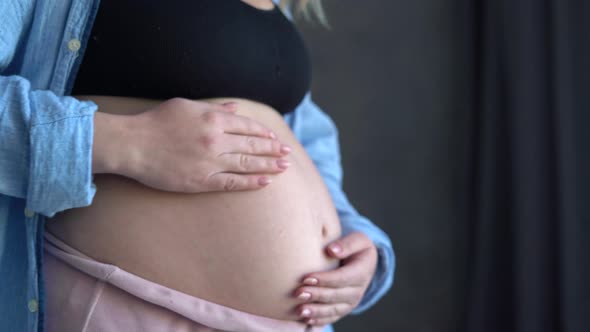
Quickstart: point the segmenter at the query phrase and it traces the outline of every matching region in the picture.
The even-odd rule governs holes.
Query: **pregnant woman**
[[[361,312],[377,301],[392,284],[393,254],[388,237],[351,207],[341,189],[336,131],[331,121],[308,99],[311,71],[307,50],[297,30],[277,5],[269,0],[198,0],[173,3],[102,0],[73,2],[65,7],[13,1],[16,20],[10,21],[22,42],[10,53],[2,50],[3,76],[21,66],[22,76],[3,77],[0,103],[2,134],[18,144],[23,125],[29,126],[28,186],[19,192],[15,188],[22,185],[8,175],[16,166],[0,156],[1,194],[8,212],[0,241],[0,272],[13,284],[18,281],[11,245],[19,237],[32,245],[22,248],[30,287],[24,295],[14,290],[0,291],[0,309],[11,310],[18,321],[9,322],[20,330],[44,328],[51,331],[294,331],[318,330],[351,312]],[[19,46],[23,43],[51,43],[42,28],[50,27],[63,34],[68,50],[79,54],[67,79],[55,69],[27,67],[40,54]],[[46,293],[45,323],[40,318],[36,273],[43,271]],[[9,224],[15,210],[25,205],[26,226],[19,229]],[[9,309],[9,296],[26,301],[31,319],[16,309]],[[24,154],[3,141],[0,148],[16,157]],[[28,84],[42,87],[45,82],[54,91],[34,91]],[[71,134],[52,141],[59,130]],[[76,30],[85,40],[70,38]],[[60,92],[72,94],[74,98],[57,96]],[[294,4],[296,8],[305,8],[305,1]],[[42,238],[45,255],[41,266]],[[58,50],[54,63],[62,61]],[[27,115],[19,122],[18,111]],[[50,144],[50,152],[40,145]]]

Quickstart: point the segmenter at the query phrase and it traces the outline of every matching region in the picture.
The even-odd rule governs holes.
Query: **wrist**
[[[125,175],[130,167],[131,159],[131,142],[129,132],[131,125],[132,116],[111,114],[102,112],[96,112],[94,116],[94,133],[92,155],[92,174],[107,173]]]

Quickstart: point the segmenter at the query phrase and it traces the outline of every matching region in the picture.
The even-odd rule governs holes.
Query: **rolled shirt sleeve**
[[[352,314],[357,314],[366,310],[378,301],[392,287],[395,264],[395,257],[391,242],[387,234],[365,217],[359,214],[349,201],[342,189],[342,182],[343,174],[341,164],[337,129],[330,117],[324,113],[312,100],[309,92],[294,112],[288,113],[284,117],[318,169],[328,188],[337,211],[342,226],[343,236],[355,231],[364,232],[374,243],[378,252],[378,262],[375,274],[360,304],[353,310]]]
[[[32,90],[29,81],[19,76],[0,76],[0,193],[10,196],[26,199],[26,208],[49,217],[60,211],[71,208],[90,205],[96,191],[91,174],[93,131],[93,118],[97,107],[95,103],[57,95],[50,91],[42,90]]]

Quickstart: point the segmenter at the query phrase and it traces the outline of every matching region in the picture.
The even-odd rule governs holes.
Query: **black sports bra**
[[[72,94],[93,94],[164,99],[179,97],[194,99],[221,97],[236,97],[254,100],[269,105],[283,114],[294,110],[309,89],[311,77],[311,67],[308,52],[297,29],[276,6],[271,10],[260,10],[239,0],[200,0],[178,1],[146,0],[140,1],[102,0],[73,89]]]

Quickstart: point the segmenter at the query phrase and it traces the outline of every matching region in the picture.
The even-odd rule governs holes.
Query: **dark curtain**
[[[469,210],[470,232],[468,289],[466,302],[465,331],[476,332],[538,332],[549,331],[590,332],[590,42],[590,2],[581,0],[465,0],[469,26],[464,30],[468,35],[471,75],[467,92],[471,115],[471,134],[469,153]]]

